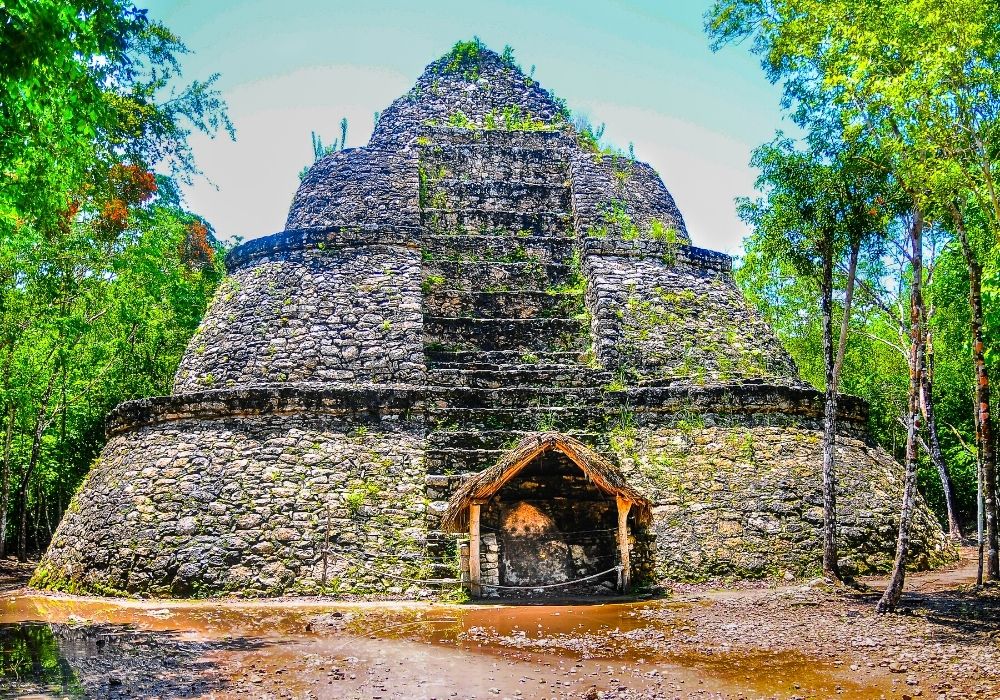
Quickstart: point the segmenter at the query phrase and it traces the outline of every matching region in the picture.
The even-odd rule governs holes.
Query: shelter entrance
[[[474,596],[600,595],[627,590],[631,576],[629,529],[649,521],[652,504],[629,484],[614,464],[573,438],[557,433],[539,433],[528,436],[498,462],[466,482],[450,500],[442,523],[447,531],[468,532],[469,544],[463,559],[463,572],[467,572],[469,587]]]
[[[618,586],[618,571],[608,571],[618,565],[619,555],[617,543],[617,508],[615,498],[598,488],[570,458],[558,451],[548,451],[537,456],[506,484],[481,508],[481,531],[497,533],[499,585],[513,587],[499,589],[500,593],[525,593],[519,587],[545,586],[585,579],[579,583],[551,588],[556,594],[614,592]],[[608,572],[597,578],[588,578],[601,572]]]

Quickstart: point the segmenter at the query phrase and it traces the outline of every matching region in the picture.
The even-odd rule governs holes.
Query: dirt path
[[[37,564],[35,561],[23,562],[23,563],[12,557],[0,558],[0,593],[19,590],[24,588],[27,584]]]
[[[1000,697],[1000,658],[995,637],[1000,631],[1000,597],[990,590],[977,594],[966,586],[975,576],[974,561],[967,558],[955,570],[910,576],[905,615],[876,616],[872,610],[877,595],[829,591],[824,584],[724,591],[690,590],[668,602],[565,606],[459,606],[416,604],[331,604],[325,601],[120,601],[7,593],[0,610],[0,663],[7,665],[0,695],[33,692],[50,697],[78,694],[100,697],[309,698],[750,698],[957,698]],[[15,681],[11,663],[22,660]],[[24,673],[34,667],[48,668],[47,673]]]

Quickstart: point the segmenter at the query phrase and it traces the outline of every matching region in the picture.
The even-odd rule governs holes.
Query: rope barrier
[[[559,539],[566,536],[580,534],[600,533],[607,532],[617,532],[617,527],[609,528],[590,530],[586,530],[565,532],[560,532],[551,536],[552,539]],[[481,532],[487,532],[497,534],[501,534],[505,531],[484,527],[481,524],[480,529]]]
[[[589,576],[566,582],[550,584],[543,584],[531,586],[517,586],[497,585],[480,583],[481,588],[486,589],[527,590],[534,590],[560,587],[572,585],[606,575],[612,572],[622,572],[623,566],[619,565],[606,570]]]
[[[621,587],[621,576],[623,569],[622,565],[617,565],[604,571],[569,581],[550,584],[543,584],[528,586],[514,586],[495,584],[479,584],[484,589],[525,590],[538,590],[570,586],[607,575],[613,572],[618,572],[618,586]],[[370,570],[374,575],[381,578],[386,578],[424,585],[453,585],[463,583],[462,579],[458,578],[419,579],[388,573],[378,570]],[[370,567],[374,561],[363,561],[352,557],[342,552],[334,552],[327,549],[326,554],[333,554],[357,566]],[[385,559],[389,557],[375,555],[372,560]],[[598,558],[605,558],[616,555],[606,555]]]

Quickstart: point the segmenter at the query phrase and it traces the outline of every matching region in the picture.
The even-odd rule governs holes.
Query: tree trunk
[[[7,556],[7,532],[9,516],[10,494],[10,458],[14,426],[16,415],[16,407],[11,403],[9,411],[3,451],[3,467],[0,471],[0,558]]]
[[[7,533],[9,521],[10,497],[10,487],[12,475],[11,462],[11,455],[13,435],[17,413],[17,404],[11,400],[7,405],[8,410],[6,414],[7,422],[4,440],[2,469],[0,469],[0,559],[7,556]],[[3,388],[5,396],[9,396],[8,392],[11,384],[11,369],[14,347],[11,342],[8,347],[4,363],[4,377]]]
[[[20,515],[18,542],[18,559],[26,562],[27,554],[27,530],[28,510],[27,495],[32,476],[41,454],[42,437],[46,427],[45,414],[54,387],[55,373],[51,374],[45,395],[40,402],[36,416],[29,461],[21,480],[18,492],[18,500]]]
[[[985,342],[983,334],[984,315],[982,301],[982,267],[971,246],[964,224],[964,220],[957,206],[952,206],[952,214],[969,273],[970,326],[975,383],[977,444],[982,471],[984,515],[985,519],[986,579],[991,580],[1000,579],[1000,542],[998,538],[996,456],[995,441],[990,410],[990,382],[985,361]]]
[[[947,464],[944,460],[940,445],[933,403],[933,343],[928,321],[926,327],[926,346],[924,367],[922,373],[921,402],[924,419],[927,426],[929,442],[927,451],[939,474],[945,500],[949,531],[949,535],[953,540],[961,542],[962,537],[961,528],[955,508],[954,487]]]
[[[32,548],[28,551],[39,552],[39,535],[43,510],[43,506],[41,496],[40,479],[36,477],[33,482],[31,489],[33,493],[33,513],[31,521],[31,536]]]
[[[836,387],[833,342],[833,320],[832,313],[833,299],[833,244],[830,240],[824,253],[821,292],[821,303],[823,319],[823,346],[826,386],[824,411],[822,487],[823,493],[823,539],[822,564],[824,575],[840,581],[836,537],[837,533],[835,455],[836,425]]]
[[[839,389],[839,381],[844,360],[850,325],[853,297],[856,285],[856,275],[860,249],[860,241],[851,245],[848,269],[848,276],[846,281],[844,307],[837,353],[833,373],[834,386]]]
[[[54,534],[50,510],[51,510],[50,496],[48,496],[44,484],[41,484],[41,501],[43,510],[42,511],[44,519],[47,536],[45,541],[47,545],[51,540]]]
[[[983,483],[983,473],[981,461],[977,456],[977,556],[978,560],[976,586],[981,587],[984,581],[984,524]]]
[[[902,501],[894,565],[890,580],[876,607],[877,612],[882,613],[894,611],[902,595],[905,576],[905,567],[912,517],[915,504],[917,460],[917,437],[920,417],[919,402],[924,335],[922,324],[924,313],[922,290],[922,240],[923,218],[918,210],[914,216],[910,232],[912,277],[910,300],[910,351],[908,361],[910,377],[908,393],[907,437],[905,457],[905,468]]]

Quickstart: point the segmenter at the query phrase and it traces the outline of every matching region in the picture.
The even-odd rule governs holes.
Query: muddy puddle
[[[0,696],[29,697],[391,698],[642,698],[856,698],[901,697],[878,672],[861,673],[828,659],[742,647],[738,644],[691,641],[700,605],[689,603],[641,603],[565,606],[464,606],[417,604],[367,604],[345,605],[304,601],[237,602],[119,601],[25,595],[3,597],[0,607]]]

